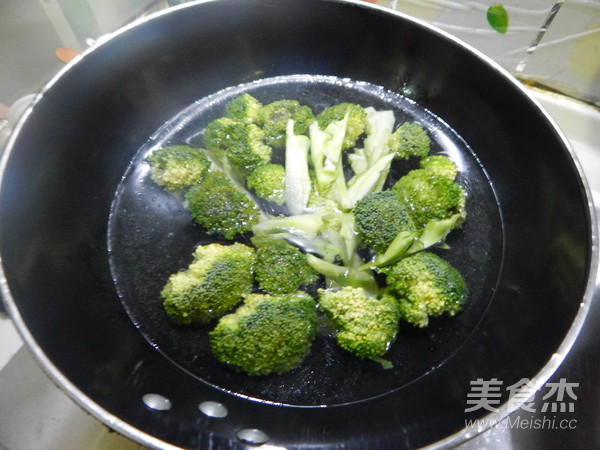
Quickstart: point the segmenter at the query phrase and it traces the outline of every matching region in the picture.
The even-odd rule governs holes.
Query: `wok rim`
[[[578,309],[573,320],[559,346],[547,362],[530,381],[534,389],[531,397],[517,402],[507,401],[500,406],[498,410],[480,418],[478,424],[486,424],[475,429],[465,428],[424,447],[435,449],[453,447],[470,440],[497,425],[531,399],[557,370],[571,350],[585,322],[600,277],[599,224],[589,185],[580,162],[567,138],[552,117],[519,81],[505,69],[485,54],[451,34],[425,21],[385,7],[362,0],[321,0],[329,3],[352,4],[357,7],[375,10],[382,14],[413,23],[466,50],[473,56],[499,74],[527,99],[546,120],[554,131],[573,162],[581,183],[582,191],[587,201],[588,222],[591,232],[589,239],[590,258],[586,286]],[[0,256],[0,294],[8,314],[29,352],[40,368],[71,400],[106,426],[128,438],[143,445],[159,449],[175,449],[179,448],[136,428],[99,405],[63,375],[37,343],[24,321],[10,292],[1,255]],[[68,63],[41,88],[18,120],[0,152],[0,183],[3,179],[9,158],[23,126],[45,94],[67,73],[72,70],[90,53],[100,51],[118,36],[179,10],[203,4],[228,1],[224,0],[196,0],[149,14],[97,39],[93,44]]]

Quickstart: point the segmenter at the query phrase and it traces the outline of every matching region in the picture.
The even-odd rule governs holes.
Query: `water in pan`
[[[402,388],[440,365],[456,351],[476,327],[491,301],[502,263],[503,245],[501,216],[492,185],[472,150],[446,123],[409,99],[371,84],[321,76],[287,76],[262,80],[224,90],[191,105],[158,130],[135,156],[116,194],[109,226],[110,261],[117,290],[128,313],[145,337],[175,363],[205,382],[234,394],[282,404],[305,405],[332,405],[364,400]],[[210,353],[207,333],[215,325],[177,326],[170,322],[163,310],[160,292],[170,274],[186,268],[196,245],[217,241],[195,224],[177,196],[167,193],[151,181],[145,157],[154,149],[165,145],[186,143],[201,147],[201,132],[208,122],[223,115],[225,102],[244,92],[250,93],[264,103],[289,98],[311,106],[316,113],[334,103],[349,102],[394,111],[397,124],[409,120],[418,121],[428,129],[433,139],[432,153],[446,153],[455,161],[459,169],[458,181],[467,189],[468,218],[462,229],[453,231],[449,237],[450,250],[439,250],[465,277],[471,293],[466,309],[455,317],[434,319],[426,330],[403,325],[388,355],[395,367],[386,371],[377,363],[358,359],[337,348],[330,335],[320,335],[302,366],[288,373],[263,377],[249,377],[217,362]],[[409,163],[395,162],[389,179],[395,180],[412,167]]]

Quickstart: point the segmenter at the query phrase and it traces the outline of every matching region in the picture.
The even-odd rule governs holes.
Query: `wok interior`
[[[95,404],[145,433],[187,447],[230,441],[238,428],[251,427],[265,430],[275,445],[304,444],[327,445],[342,441],[352,445],[367,438],[375,445],[390,441],[412,447],[430,443],[462,428],[469,380],[499,378],[507,386],[525,377],[532,378],[557,349],[571,323],[585,289],[590,257],[590,224],[585,193],[578,172],[557,133],[524,94],[495,69],[459,45],[415,23],[369,7],[335,1],[226,1],[203,3],[174,11],[124,32],[93,51],[57,79],[38,102],[13,144],[0,191],[1,257],[13,302],[36,343],[58,370]],[[446,122],[470,146],[493,184],[499,207],[491,209],[493,228],[482,231],[495,248],[488,256],[500,279],[482,288],[486,302],[494,298],[486,314],[468,325],[469,332],[455,328],[461,345],[449,345],[449,357],[431,358],[426,346],[409,357],[416,368],[403,382],[385,380],[383,391],[367,388],[373,368],[359,368],[352,379],[362,382],[348,385],[343,373],[333,373],[340,383],[294,384],[294,389],[325,395],[317,403],[353,403],[326,408],[277,406],[277,398],[290,390],[284,379],[275,381],[269,404],[245,396],[256,397],[256,391],[243,392],[243,381],[205,380],[153,347],[132,323],[117,294],[109,265],[107,229],[111,203],[122,177],[135,154],[163,124],[197,100],[230,86],[289,74],[318,74],[365,81],[407,96]],[[221,401],[231,413],[225,421],[203,420],[196,407],[203,400]],[[140,399],[151,391],[170,397],[174,407],[166,413],[151,412]],[[136,257],[153,256],[153,250],[139,245]],[[332,400],[329,388],[335,384],[340,390]],[[421,361],[434,361],[428,370]]]
[[[334,77],[299,75],[264,79],[221,91],[194,103],[165,124],[136,155],[117,193],[111,214],[109,233],[110,260],[113,277],[123,303],[133,320],[147,339],[183,368],[218,388],[267,401],[297,405],[332,405],[369,399],[400,388],[428,372],[452,355],[476,327],[491,300],[503,257],[502,225],[496,199],[489,180],[467,145],[437,118],[404,97],[361,82],[344,81]],[[472,300],[458,317],[434,319],[425,330],[405,324],[387,354],[394,366],[392,370],[383,370],[378,362],[358,359],[339,349],[332,339],[330,330],[319,333],[313,349],[300,368],[283,374],[264,377],[249,377],[217,362],[209,350],[208,333],[216,324],[184,326],[173,324],[164,311],[160,293],[170,275],[188,266],[194,248],[200,243],[227,242],[209,234],[196,225],[182,204],[181,196],[168,193],[151,180],[149,166],[145,160],[150,150],[169,145],[189,144],[202,148],[202,131],[208,122],[223,115],[226,103],[242,93],[250,93],[265,104],[282,98],[293,98],[310,107],[317,113],[333,103],[348,102],[394,111],[397,122],[417,121],[430,130],[433,139],[431,153],[449,154],[460,168],[460,181],[467,189],[469,222],[447,240],[450,249],[438,250],[442,257],[452,262],[466,278]],[[397,160],[392,166],[386,188],[411,169],[417,167],[417,162]],[[251,246],[249,235],[241,235],[235,240]],[[307,287],[313,296],[322,282]],[[274,158],[282,159],[282,152],[274,151]]]

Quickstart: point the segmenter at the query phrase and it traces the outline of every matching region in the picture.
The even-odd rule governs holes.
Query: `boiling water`
[[[128,313],[147,340],[175,363],[205,382],[232,393],[271,402],[298,405],[340,404],[372,398],[401,388],[440,365],[456,351],[476,327],[491,301],[502,263],[503,242],[500,210],[490,181],[472,149],[441,119],[409,99],[371,84],[331,77],[311,76],[287,76],[267,79],[226,89],[192,104],[158,130],[138,152],[124,176],[113,205],[108,234],[111,267],[117,290]],[[163,309],[160,291],[171,274],[186,268],[196,245],[220,241],[196,226],[183,206],[181,197],[168,193],[151,181],[146,156],[154,149],[173,144],[187,144],[202,148],[202,131],[209,122],[223,115],[225,103],[246,91],[265,104],[282,99],[294,99],[311,107],[316,114],[332,104],[350,102],[394,111],[397,124],[407,121],[417,121],[427,128],[432,138],[432,153],[443,153],[451,157],[459,169],[458,181],[467,191],[467,221],[461,229],[453,231],[448,238],[449,249],[438,252],[461,272],[470,288],[469,302],[464,311],[455,317],[434,319],[426,330],[403,325],[387,356],[395,364],[393,369],[383,370],[378,363],[358,359],[338,349],[329,335],[320,335],[302,366],[288,373],[263,377],[252,377],[236,372],[213,359],[208,344],[208,332],[214,325],[177,326],[170,322]],[[388,178],[393,182],[413,167],[412,163],[396,161]]]

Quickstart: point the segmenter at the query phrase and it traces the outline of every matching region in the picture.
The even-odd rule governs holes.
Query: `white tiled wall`
[[[560,10],[537,49],[533,52],[525,68],[524,75],[549,87],[573,96],[589,100],[600,106],[600,0],[568,0],[562,5]]]
[[[600,106],[600,0],[507,0],[503,1],[417,0],[376,0],[378,4],[424,20],[452,34],[491,57],[506,69],[523,79],[536,82],[549,88]],[[486,19],[486,11],[492,5],[502,3],[509,16],[509,30],[504,34],[496,32]],[[552,16],[553,9],[558,11]],[[547,31],[543,28],[548,25]]]
[[[508,14],[509,20],[508,31],[504,34],[495,31],[487,21],[486,14],[489,7],[498,2],[482,1],[436,0],[378,0],[377,4],[388,6],[393,9],[424,20],[455,36],[491,57],[509,71],[517,67],[523,58],[527,49],[535,38],[549,13],[553,5],[552,1],[544,0],[507,0],[502,3]]]
[[[524,79],[533,81],[580,99],[600,105],[600,0],[367,0],[426,21],[454,35],[491,57],[506,69]],[[58,70],[53,51],[58,45],[78,49],[85,48],[87,38],[94,39],[121,26],[141,11],[154,5],[165,7],[170,3],[185,3],[185,1],[121,0],[33,0],[0,2],[0,103],[10,106],[11,102],[30,92],[42,82],[47,73]],[[486,13],[489,7],[501,3],[508,15],[509,25],[506,34],[499,33],[487,22]],[[558,10],[546,33],[540,32],[554,8]],[[541,35],[541,41],[533,51],[532,46]]]

